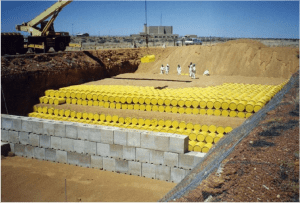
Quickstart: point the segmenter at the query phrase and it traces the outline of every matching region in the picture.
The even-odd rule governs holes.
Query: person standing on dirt
[[[193,76],[192,75],[192,66],[193,68],[192,61],[189,66],[189,77]]]
[[[163,63],[160,69],[160,74],[164,74],[164,69],[165,69],[163,65]]]
[[[169,71],[169,65],[167,64],[165,72],[166,72],[166,75],[168,75]]]
[[[178,65],[177,70],[179,76],[181,73],[181,68],[179,64]]]
[[[195,64],[193,64],[192,71],[192,78],[195,79],[196,69]]]

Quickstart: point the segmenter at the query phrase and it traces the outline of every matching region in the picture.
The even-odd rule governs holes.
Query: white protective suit
[[[178,75],[181,75],[181,67],[179,65],[177,68]]]
[[[164,74],[165,67],[164,69],[163,64],[160,69],[160,74]]]
[[[195,79],[196,70],[195,63],[192,68],[192,74],[191,74],[193,79]]]
[[[169,72],[169,66],[168,63],[165,70],[166,74],[167,76]]]
[[[208,70],[204,71],[203,75],[209,76],[210,75]]]
[[[189,77],[192,77],[192,69],[193,65],[191,64],[189,67]]]

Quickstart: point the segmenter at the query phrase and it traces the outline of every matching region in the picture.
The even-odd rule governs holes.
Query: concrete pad
[[[75,140],[67,138],[62,138],[61,142],[62,146],[62,148],[61,146],[62,150],[70,152],[73,152],[74,150],[74,145],[73,141]]]
[[[45,152],[45,159],[49,161],[55,162],[56,160],[56,150],[51,149],[47,149],[46,147]]]
[[[121,145],[117,145],[111,144],[110,147],[109,157],[117,159],[123,159],[123,146]]]
[[[149,149],[137,148],[136,149],[136,161],[146,163],[150,163],[150,151]]]
[[[156,165],[155,176],[156,179],[158,180],[171,181],[171,167],[160,165]]]
[[[128,161],[126,160],[115,160],[115,170],[118,174],[119,171],[119,173],[128,174],[129,169],[128,168]]]
[[[46,149],[42,148],[35,147],[34,152],[34,157],[37,159],[41,160],[45,160],[45,150]]]
[[[40,145],[38,145],[42,148],[51,148],[51,136],[45,135],[40,135]]]
[[[188,143],[189,139],[188,136],[173,134],[171,134],[169,140],[170,138],[169,145],[169,151],[171,152],[183,154],[188,151]]]
[[[56,150],[56,162],[61,163],[67,163],[67,152],[66,151]]]
[[[29,158],[34,158],[35,156],[34,157],[35,152],[34,154],[35,150],[35,147],[29,146],[31,145],[26,145],[25,148],[25,156]]]
[[[142,172],[142,163],[138,162],[130,161],[128,161],[128,172],[130,175],[141,176]]]
[[[78,139],[78,135],[77,126],[74,124],[67,124],[65,125],[66,131],[66,137],[69,138],[76,139],[74,140]]]
[[[150,178],[155,179],[156,165],[147,163],[142,163],[142,177]]]
[[[73,141],[74,145],[74,151],[80,154],[83,154],[84,152],[84,141],[80,140],[75,140]]]
[[[1,129],[10,130],[12,130],[12,119],[9,117],[2,114],[1,115]]]
[[[155,146],[155,150],[165,151],[169,151],[169,142],[170,136],[169,138],[168,134],[158,133],[154,138]]]
[[[176,153],[168,152],[164,152],[164,165],[167,166],[174,167],[178,167],[178,154]]]
[[[32,118],[26,117],[22,117],[22,122],[21,120],[22,126],[22,131],[25,132],[29,132],[29,133],[33,132],[32,122]]]
[[[150,149],[156,149],[155,140],[155,135],[151,133],[153,132],[142,132],[141,135],[141,148]]]
[[[114,132],[112,128],[106,127],[102,127],[101,130],[101,143],[108,144],[113,144],[114,142]]]
[[[13,143],[9,143],[10,145],[11,152],[15,153],[14,146],[16,145]]]
[[[54,121],[54,135],[58,137],[62,137],[62,138],[66,137],[66,128],[65,123],[60,121],[56,121],[55,123]]]
[[[97,153],[97,144],[96,142],[84,141],[84,153],[87,154],[92,155],[96,155]]]
[[[135,147],[123,146],[123,159],[133,161],[135,161],[136,152]]]
[[[29,133],[25,132],[19,132],[19,140],[21,144],[25,145],[29,145],[30,143],[29,137]]]
[[[16,156],[26,156],[25,147],[25,145],[15,144],[14,145],[14,152]]]
[[[78,164],[79,166],[89,168],[91,167],[91,155],[81,154],[79,157]]]
[[[109,171],[114,172],[115,170],[115,164],[116,160],[112,158],[109,158],[103,157],[103,169]]]
[[[90,131],[89,127],[86,126],[88,125],[82,124],[75,124],[77,127],[77,131],[78,139],[81,140],[89,140],[89,135]]]
[[[3,141],[8,142],[8,130],[1,129],[1,141]]]
[[[101,130],[100,128],[96,126],[91,126],[93,127],[89,127],[89,131],[88,140],[92,142],[96,142],[101,143]]]
[[[127,144],[127,134],[126,130],[121,129],[119,130],[115,130],[114,133],[114,144],[126,146]]]
[[[142,146],[141,145],[141,133],[140,131],[130,130],[129,132],[128,130],[127,137],[127,146],[138,147]]]
[[[40,135],[44,134],[43,121],[39,120],[33,120],[32,123],[32,132],[36,134]]]
[[[18,131],[22,131],[22,117],[18,116],[12,116],[12,130],[20,132]]]
[[[19,133],[15,131],[9,130],[8,133],[8,142],[17,144],[21,143],[19,141]]]
[[[177,183],[181,182],[186,175],[186,171],[183,169],[175,168],[171,168],[171,180],[172,182]]]
[[[39,135],[33,133],[29,133],[29,144],[33,146],[38,147],[40,146],[40,139]]]
[[[91,167],[94,168],[103,169],[103,157],[99,156],[95,156],[91,155]]]
[[[158,165],[162,165],[164,162],[164,153],[163,151],[151,150],[150,153],[150,163],[153,164]]]
[[[44,121],[43,126],[43,133],[44,135],[55,136],[55,121]]]
[[[61,150],[62,148],[62,139],[61,137],[49,136],[51,141],[51,147],[52,149]]]
[[[97,155],[99,155],[105,157],[109,157],[110,155],[110,146],[109,144],[97,143]]]
[[[77,166],[79,164],[80,154],[79,154],[75,152],[67,152],[67,163],[72,165],[76,165]]]

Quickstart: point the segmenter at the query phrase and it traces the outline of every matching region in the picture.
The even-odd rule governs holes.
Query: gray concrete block
[[[88,140],[92,142],[96,142],[101,143],[101,130],[100,128],[96,126],[93,126],[88,129],[90,129]]]
[[[67,163],[72,165],[76,165],[77,166],[79,164],[80,154],[79,154],[75,152],[67,152]]]
[[[27,132],[19,132],[19,140],[21,144],[25,145],[29,145],[30,143],[29,137],[29,133]]]
[[[158,165],[162,165],[164,162],[164,152],[162,151],[151,150],[150,153],[150,163],[153,164]]]
[[[80,154],[83,154],[84,152],[84,148],[85,150],[84,145],[84,141],[82,140],[75,140],[73,141],[74,145],[74,151]]]
[[[115,166],[116,160],[112,158],[103,157],[103,169],[105,170],[114,172],[115,170]]]
[[[8,133],[8,142],[17,144],[21,143],[19,141],[19,133],[16,131],[9,130]]]
[[[51,149],[47,149],[46,147],[45,152],[45,159],[49,161],[55,162],[56,160],[56,150]]]
[[[155,150],[165,151],[169,151],[169,141],[170,137],[166,134],[161,133],[157,134],[156,134],[154,138],[155,146]]]
[[[126,146],[127,144],[127,134],[126,130],[122,129],[118,130],[115,130],[114,133],[114,144]]]
[[[12,119],[12,130],[20,132],[18,131],[22,131],[22,117],[18,116],[13,116]]]
[[[171,168],[171,181],[175,183],[178,183],[182,181],[186,175],[186,171],[183,169],[175,168]]]
[[[61,137],[49,136],[51,140],[51,147],[52,149],[61,150],[62,148],[62,139]]]
[[[37,159],[41,160],[45,160],[45,150],[46,149],[42,148],[35,147],[34,152],[34,157]]]
[[[56,162],[61,163],[67,163],[67,152],[66,151],[56,150]]]
[[[142,146],[141,145],[141,133],[140,131],[130,130],[129,132],[128,130],[127,137],[127,146],[138,147]]]
[[[103,169],[103,157],[99,156],[95,156],[91,155],[91,167],[94,168]]]
[[[39,135],[42,135],[44,131],[43,125],[43,121],[37,120],[33,120],[32,123],[32,132]]]
[[[171,181],[171,167],[160,165],[156,165],[155,176],[156,179],[158,180]]]
[[[26,156],[25,147],[25,145],[15,144],[14,145],[14,152],[16,156]]]
[[[126,160],[115,160],[115,170],[118,174],[119,171],[119,173],[128,174],[129,169],[128,168],[128,161]]]
[[[179,162],[179,168],[188,169],[192,169],[194,165],[194,156],[188,155],[188,153],[184,154],[179,154],[178,160]]]
[[[169,140],[169,151],[171,152],[183,154],[188,151],[188,140],[189,140],[188,136],[173,134],[171,134]]]
[[[123,146],[123,159],[128,160],[135,161],[136,152],[135,147]]]
[[[4,116],[6,115],[1,114],[1,129],[10,130],[12,130],[12,124],[13,126],[12,122],[12,119],[8,116]]]
[[[123,159],[123,146],[121,145],[117,145],[111,144],[110,147],[109,157],[117,159]]]
[[[142,132],[141,135],[141,148],[152,149],[156,149],[155,140],[155,135],[153,133],[149,132]]]
[[[150,163],[150,151],[149,149],[137,148],[136,149],[136,161],[140,162],[149,163]]]
[[[86,125],[83,124],[79,125],[81,124],[76,124],[77,126],[77,131],[78,139],[81,140],[89,140],[89,138],[90,128]]]
[[[54,136],[55,134],[55,124],[54,126],[55,122],[53,121],[44,121],[43,126],[43,134],[45,135]]]
[[[77,127],[79,127],[74,124],[67,124],[65,125],[66,129],[66,137],[69,138],[76,139],[74,140],[78,139],[78,134]]]
[[[194,162],[193,167],[194,167],[203,159],[206,154],[206,153],[192,151],[192,152],[185,153],[190,156],[194,156]]]
[[[110,155],[110,146],[109,144],[97,143],[97,155],[99,155],[105,157],[109,157]]]
[[[178,167],[178,154],[176,153],[168,152],[164,152],[164,165],[172,167]]]
[[[38,145],[42,148],[51,148],[51,136],[45,135],[40,135],[40,145]]]
[[[39,135],[33,133],[29,133],[29,141],[30,143],[29,144],[33,146],[39,147],[40,145],[40,139]]]
[[[73,152],[74,150],[74,145],[73,141],[75,140],[67,138],[62,138],[61,142],[62,148],[61,146],[62,150],[70,152]]]
[[[15,153],[14,146],[16,145],[13,143],[9,143],[10,145],[11,152]]]
[[[78,164],[79,166],[89,168],[91,167],[91,155],[81,154],[79,157]]]
[[[102,127],[101,132],[101,143],[108,144],[113,144],[114,142],[114,132],[112,128],[106,127]]]
[[[142,163],[142,177],[150,178],[155,179],[156,167],[156,165],[147,163]]]
[[[58,137],[62,137],[62,138],[66,137],[66,126],[64,122],[57,121],[55,122],[54,123],[54,135]]]
[[[84,141],[84,153],[87,154],[92,155],[96,155],[97,153],[97,149],[96,144],[97,144],[96,142]]]
[[[3,141],[8,142],[9,138],[8,140],[8,130],[1,129],[1,141]]]
[[[33,132],[32,122],[32,118],[26,117],[22,117],[22,122],[21,120],[22,126],[22,131],[25,132],[29,132],[29,133]]]
[[[25,148],[25,156],[29,158],[34,158],[35,156],[33,155],[35,155],[34,151],[35,153],[35,147],[29,146],[31,145],[26,145]]]
[[[142,174],[142,163],[138,162],[130,161],[128,161],[128,172],[130,175],[141,176]]]

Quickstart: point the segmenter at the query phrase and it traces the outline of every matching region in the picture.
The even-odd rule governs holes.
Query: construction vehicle
[[[30,21],[16,26],[16,31],[24,31],[30,33],[27,39],[27,42],[24,42],[24,36],[14,33],[9,34],[7,33],[1,35],[1,46],[2,50],[1,55],[9,54],[12,55],[18,53],[22,54],[27,52],[27,49],[30,49],[35,52],[48,52],[51,47],[53,47],[55,51],[64,51],[69,44],[71,39],[68,32],[55,32],[53,24],[59,13],[65,6],[66,6],[73,1],[71,0],[64,1],[60,0],[50,7],[36,17]],[[49,21],[45,20],[52,16]],[[6,43],[3,43],[5,39]],[[23,38],[23,40],[20,39]]]

